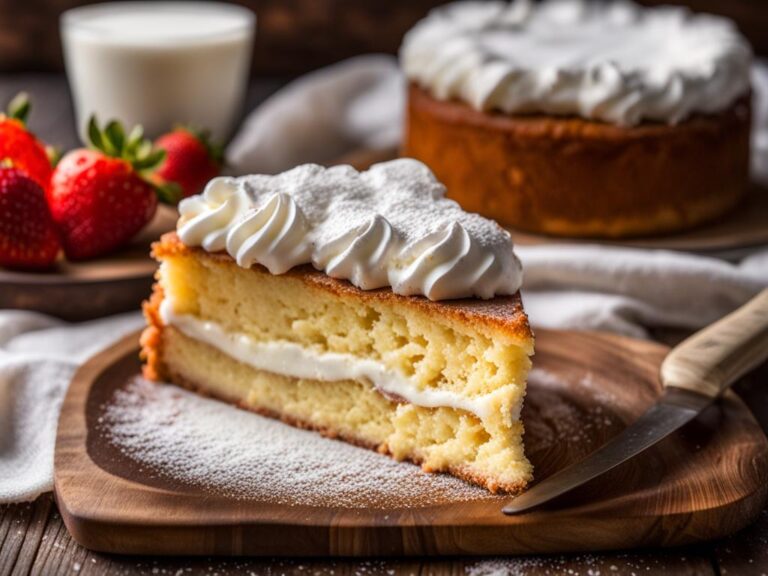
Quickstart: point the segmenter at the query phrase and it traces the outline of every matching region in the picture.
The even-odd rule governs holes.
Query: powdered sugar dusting
[[[542,368],[534,368],[529,375],[529,388],[535,391],[529,394],[529,412],[535,409],[536,417],[526,419],[526,445],[530,448],[559,445],[589,446],[608,431],[621,426],[621,422],[614,413],[605,408],[615,403],[615,396],[607,391],[601,390],[591,374],[587,373],[579,379],[578,388],[588,387],[599,401],[589,405],[580,406],[570,402],[562,401],[561,392],[574,387],[574,383]]]
[[[425,473],[412,464],[397,462],[388,457],[307,431],[296,429],[277,421],[256,415],[217,401],[204,398],[171,385],[158,384],[137,378],[115,392],[103,409],[98,428],[101,434],[125,455],[154,474],[223,496],[247,500],[266,500],[277,504],[361,508],[423,507],[442,503],[495,498],[483,490],[450,476]]]
[[[699,573],[691,566],[698,566],[702,558],[688,556],[685,552],[671,550],[667,552],[655,551],[652,556],[646,553],[604,553],[597,555],[588,553],[560,555],[513,557],[499,557],[474,560],[468,560],[464,566],[464,575],[469,576],[524,576],[528,575],[547,576],[638,576],[642,574],[685,573]]]

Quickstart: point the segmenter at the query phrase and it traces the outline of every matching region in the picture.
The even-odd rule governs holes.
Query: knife
[[[583,459],[557,472],[514,499],[501,510],[506,514],[511,515],[527,511],[551,500],[587,482],[625,462],[661,440],[697,416],[738,379],[768,358],[768,289],[765,289],[746,304],[727,316],[691,336],[670,351],[659,368],[663,391],[657,402],[625,430]]]

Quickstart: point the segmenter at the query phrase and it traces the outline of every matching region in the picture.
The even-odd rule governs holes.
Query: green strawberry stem
[[[99,126],[95,116],[91,116],[88,126],[88,138],[90,146],[107,156],[122,159],[130,163],[134,170],[141,173],[150,172],[159,166],[165,157],[165,150],[154,148],[151,141],[144,138],[142,126],[136,126],[127,137],[121,124],[116,121],[110,121],[102,130]]]
[[[96,116],[91,116],[88,124],[87,133],[89,146],[107,156],[121,159],[129,163],[138,175],[154,187],[161,201],[171,204],[178,202],[182,195],[181,188],[174,184],[159,182],[153,177],[153,173],[165,159],[166,152],[158,148],[154,148],[152,142],[144,137],[143,128],[139,125],[135,126],[127,135],[121,123],[114,120],[108,122],[104,129],[100,128]]]
[[[31,108],[31,104],[27,92],[20,92],[9,102],[7,110],[7,116],[11,118],[19,121],[23,124],[25,124]]]
[[[176,205],[183,196],[183,191],[180,185],[174,182],[161,182],[153,181],[152,183],[161,202],[171,205]]]

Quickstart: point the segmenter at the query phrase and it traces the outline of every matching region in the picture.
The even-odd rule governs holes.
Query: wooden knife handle
[[[662,384],[666,387],[677,387],[716,397],[746,373],[768,359],[768,289],[765,289],[743,306],[711,325],[694,334],[674,348],[663,361],[660,371]]]

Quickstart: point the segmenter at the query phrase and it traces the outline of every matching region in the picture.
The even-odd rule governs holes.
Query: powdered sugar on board
[[[148,473],[163,477],[222,496],[287,505],[328,506],[354,508],[414,508],[452,502],[495,498],[484,490],[447,475],[427,474],[413,464],[397,462],[386,456],[283,424],[189,392],[174,386],[149,382],[137,377],[115,392],[103,409],[98,428],[103,437]]]
[[[528,380],[529,392],[526,399],[528,416],[535,410],[536,417],[524,418],[526,429],[526,446],[529,452],[539,447],[561,446],[566,447],[588,447],[587,452],[597,448],[599,443],[592,444],[598,438],[602,438],[607,430],[615,433],[622,428],[622,423],[610,409],[616,402],[616,396],[602,388],[592,375],[588,373],[578,379],[578,388],[588,388],[595,402],[588,405],[578,405],[563,400],[563,391],[574,386],[574,382],[563,378],[559,375],[540,368],[534,368],[529,374]]]

